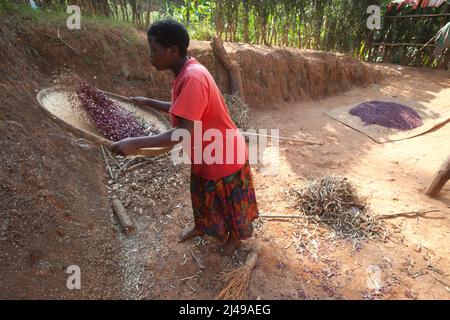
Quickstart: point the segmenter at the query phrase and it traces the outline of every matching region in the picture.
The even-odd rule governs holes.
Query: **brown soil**
[[[450,248],[448,244],[450,233],[450,197],[449,188],[445,188],[437,199],[431,199],[424,195],[424,191],[435,172],[448,155],[448,143],[449,125],[413,139],[384,144],[376,144],[369,138],[344,125],[325,117],[323,113],[337,107],[356,103],[365,99],[381,99],[395,96],[406,97],[422,102],[450,101],[449,72],[384,65],[389,71],[398,75],[364,89],[353,89],[343,94],[318,101],[308,101],[258,113],[257,127],[281,128],[284,135],[316,139],[326,143],[322,146],[282,145],[279,172],[275,179],[269,179],[263,175],[256,175],[256,182],[260,206],[271,213],[295,213],[290,209],[285,208],[287,204],[282,194],[283,187],[301,184],[306,176],[337,175],[346,176],[356,183],[363,194],[369,196],[370,206],[374,212],[380,215],[421,210],[440,209],[442,213],[429,214],[429,218],[408,218],[400,217],[389,221],[400,226],[403,242],[373,243],[364,244],[361,249],[353,250],[352,244],[343,242],[337,245],[320,237],[314,239],[318,242],[318,263],[307,254],[298,254],[294,248],[282,249],[290,244],[296,224],[277,222],[269,222],[265,232],[271,236],[264,247],[268,258],[262,258],[255,274],[270,287],[270,283],[280,283],[279,287],[269,293],[261,289],[262,285],[255,280],[252,287],[253,296],[268,298],[294,298],[296,289],[301,288],[308,298],[323,298],[329,296],[334,298],[357,299],[365,298],[404,299],[415,297],[422,299],[450,299],[449,290],[433,276],[449,284]],[[379,265],[384,290],[376,297],[367,287],[369,265]],[[436,271],[417,276],[418,272],[429,264],[448,276],[441,279]],[[282,280],[283,273],[274,268],[279,261],[288,266],[283,272],[293,281]],[[331,270],[334,275],[328,278],[324,275]],[[279,279],[268,278],[267,275],[278,275]],[[319,288],[325,281],[324,291]],[[333,290],[325,289],[329,285]]]
[[[232,270],[246,259],[245,247],[232,257],[224,257],[212,239],[195,239],[182,244],[177,243],[177,236],[191,219],[187,168],[181,168],[177,187],[158,203],[147,203],[140,208],[131,204],[128,209],[137,228],[133,236],[124,236],[113,216],[109,199],[107,174],[99,147],[72,135],[54,123],[39,110],[35,97],[36,91],[51,84],[51,76],[69,68],[101,89],[127,95],[142,95],[164,99],[170,98],[170,74],[157,72],[149,65],[144,35],[138,35],[139,44],[128,43],[123,32],[117,29],[100,30],[94,26],[75,34],[61,30],[61,36],[76,52],[57,39],[55,27],[2,18],[0,44],[0,146],[3,150],[0,156],[0,298],[169,299],[213,299],[224,285],[219,279],[223,272]],[[450,273],[448,238],[450,194],[446,188],[436,201],[423,196],[423,189],[449,152],[444,147],[450,130],[448,126],[414,139],[382,145],[324,116],[321,112],[367,98],[397,95],[427,101],[450,98],[448,72],[422,69],[403,68],[387,65],[368,65],[337,54],[311,52],[233,44],[225,46],[239,61],[243,70],[244,88],[255,126],[262,128],[280,128],[282,135],[313,138],[325,142],[323,146],[282,145],[280,170],[275,178],[265,172],[263,166],[253,169],[261,211],[275,213],[296,213],[287,204],[283,194],[285,188],[300,183],[306,175],[341,174],[355,180],[364,194],[371,195],[371,209],[380,214],[434,208],[442,210],[437,219],[395,219],[402,229],[403,242],[353,244],[342,240],[329,238],[329,229],[314,233],[314,226],[307,226],[302,222],[258,221],[256,236],[262,243],[262,251],[249,285],[249,299],[287,299],[438,298],[448,299],[449,291],[432,276],[444,279],[442,275],[428,268],[428,274],[417,276],[417,272],[428,264],[446,274]],[[216,62],[207,43],[193,42],[191,52],[211,70],[223,91],[227,92],[228,75]],[[81,271],[82,290],[67,290],[65,269],[70,265],[78,265]],[[377,295],[367,287],[369,265],[377,265],[381,270],[382,288]],[[206,269],[200,273],[192,252],[201,259]],[[295,233],[312,235],[299,241]]]

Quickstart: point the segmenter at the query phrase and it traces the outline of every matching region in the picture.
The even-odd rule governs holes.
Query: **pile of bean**
[[[360,117],[363,122],[367,125],[375,124],[389,128],[392,128],[402,130],[410,130],[422,126],[423,122],[419,114],[411,108],[394,102],[378,101],[369,101],[361,104],[350,110],[349,114]]]
[[[120,106],[100,91],[85,84],[81,84],[75,89],[81,106],[86,113],[89,119],[104,136],[113,141],[118,141],[126,138],[142,136],[146,135],[146,129],[143,123],[137,119],[135,115],[128,110]]]

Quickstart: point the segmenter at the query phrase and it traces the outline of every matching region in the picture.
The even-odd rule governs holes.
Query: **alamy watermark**
[[[366,12],[369,16],[366,22],[367,28],[371,30],[381,30],[381,8],[376,5],[371,5],[367,8]],[[77,5],[69,5],[66,12],[71,15],[66,19],[66,25],[68,29],[72,30],[77,29],[81,29],[81,8]],[[150,3],[146,3],[143,9],[154,10],[158,9],[157,4],[156,6]]]
[[[71,275],[67,278],[66,285],[69,290],[73,290],[75,289],[80,290],[81,288],[81,270],[79,266],[75,265],[72,265],[67,268],[66,273]]]
[[[69,5],[66,12],[71,15],[67,18],[66,23],[66,25],[68,29],[72,30],[77,29],[77,30],[81,29],[81,10],[79,6],[77,5]]]
[[[192,133],[185,129],[178,129],[174,131],[171,137],[172,141],[181,141],[182,148],[176,148],[171,151],[171,159],[174,164],[205,164],[209,165],[216,164],[244,164],[248,161],[249,165],[262,164],[267,168],[276,169],[279,164],[279,129],[250,129],[246,131],[240,131],[237,129],[226,129],[225,132],[213,128],[205,130],[202,129],[202,122],[195,121]],[[248,137],[246,142],[244,137]],[[272,173],[277,174],[274,170]]]
[[[376,294],[380,293],[381,287],[382,289],[381,271],[380,267],[377,265],[369,265],[367,269],[367,273],[368,275],[367,279],[366,284],[369,289],[374,290]]]
[[[366,24],[368,29],[373,30],[380,30],[381,28],[381,10],[379,6],[375,5],[370,5],[367,9],[366,14],[370,14],[367,20]]]

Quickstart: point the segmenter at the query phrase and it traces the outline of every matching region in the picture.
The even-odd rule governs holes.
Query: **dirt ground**
[[[308,257],[297,253],[292,248],[286,249],[293,237],[292,224],[272,221],[265,231],[272,240],[265,244],[262,258],[255,274],[252,295],[268,298],[294,298],[296,290],[301,288],[308,298],[332,298],[357,299],[365,298],[402,299],[414,297],[421,299],[450,299],[447,277],[446,287],[431,275],[425,275],[414,278],[410,276],[429,264],[448,275],[450,271],[448,238],[450,234],[449,226],[450,188],[445,188],[437,199],[433,200],[422,194],[435,172],[448,155],[448,138],[450,126],[445,126],[433,132],[408,140],[383,144],[377,144],[367,137],[350,128],[325,117],[322,113],[331,109],[369,99],[380,99],[394,96],[411,98],[421,102],[450,101],[450,93],[448,72],[389,66],[384,66],[399,75],[363,89],[353,89],[343,94],[318,101],[305,102],[257,113],[258,127],[280,127],[284,135],[312,138],[325,142],[323,146],[282,145],[279,175],[274,180],[257,174],[256,178],[260,205],[264,210],[275,213],[286,212],[281,190],[287,186],[298,185],[305,176],[340,175],[348,177],[358,185],[362,193],[369,196],[371,209],[379,215],[420,210],[439,209],[442,213],[430,215],[430,218],[399,218],[389,221],[400,225],[404,236],[404,243],[366,243],[360,250],[354,251],[351,245],[343,243],[338,247],[328,247],[326,241],[319,239],[318,255],[324,263],[316,263]],[[380,267],[384,291],[378,296],[367,290],[368,268],[372,264]],[[340,267],[328,279],[333,294],[319,289],[324,274],[333,269],[336,262]],[[279,283],[279,288],[266,289],[270,283]],[[277,262],[288,266],[282,270],[276,270]],[[267,274],[275,278],[267,279]]]
[[[100,148],[67,132],[42,114],[35,100],[36,91],[50,84],[51,75],[73,64],[78,72],[106,90],[126,94],[137,94],[163,98],[168,96],[169,74],[155,72],[149,66],[144,42],[135,53],[127,47],[118,49],[114,60],[106,53],[123,35],[116,30],[78,35],[61,35],[75,47],[85,50],[78,56],[56,39],[53,28],[36,26],[35,33],[0,25],[5,37],[0,38],[0,99],[0,147],[8,152],[0,153],[0,297],[10,299],[26,298],[145,299],[213,299],[223,287],[222,275],[242,264],[248,254],[245,247],[232,257],[224,257],[212,239],[196,239],[180,244],[176,240],[183,227],[192,221],[188,182],[189,168],[179,168],[175,186],[170,194],[157,202],[132,200],[128,209],[136,226],[133,236],[124,236],[110,208],[111,186]],[[294,68],[310,70],[324,59],[317,72],[306,72],[294,87],[310,82],[312,86],[294,94],[283,92],[283,83],[273,83],[284,69],[252,74],[249,59],[267,55],[272,62],[282,58],[284,67],[292,56],[278,48],[270,49],[228,46],[244,62],[248,79],[244,86],[249,93],[264,91],[264,95],[252,98],[251,115],[256,128],[279,128],[281,135],[318,140],[325,144],[318,146],[281,143],[279,171],[275,175],[267,169],[274,155],[267,152],[266,165],[253,167],[259,207],[263,213],[296,214],[289,207],[283,191],[290,186],[301,185],[306,176],[345,175],[356,183],[363,194],[369,196],[371,209],[379,215],[409,211],[436,209],[442,210],[418,219],[398,218],[388,220],[401,228],[404,241],[353,243],[335,238],[330,230],[320,229],[304,221],[257,220],[255,238],[262,243],[262,251],[252,275],[248,295],[249,299],[449,299],[449,223],[450,189],[446,186],[438,199],[432,200],[422,194],[434,173],[448,154],[449,125],[419,137],[394,143],[377,144],[367,137],[323,115],[324,111],[370,98],[404,96],[419,102],[450,101],[449,72],[382,65],[363,65],[337,55],[306,52],[291,54],[306,57]],[[193,48],[212,70],[222,87],[226,89],[226,75],[214,62],[204,42]],[[66,289],[67,267],[74,264],[80,266],[82,290]],[[380,281],[378,290],[373,289],[370,270],[379,270]],[[129,178],[138,179],[148,172],[142,167]],[[271,91],[278,103],[262,104]],[[193,255],[201,260],[205,268],[201,273]],[[333,74],[336,69],[337,77],[327,82],[327,74]],[[292,72],[281,81],[291,84]]]
[[[448,73],[444,72],[382,66],[400,74],[398,78],[390,79],[364,89],[354,89],[343,94],[318,101],[311,101],[253,112],[252,116],[258,128],[280,128],[282,135],[315,139],[324,142],[324,146],[308,146],[285,143],[281,145],[280,168],[275,174],[260,166],[254,169],[257,195],[261,212],[275,214],[295,214],[295,210],[289,208],[283,190],[290,186],[301,185],[304,178],[325,175],[340,175],[348,177],[358,185],[362,194],[369,196],[371,209],[379,215],[423,210],[438,209],[442,211],[419,218],[400,217],[388,220],[401,228],[402,241],[373,242],[354,244],[344,240],[331,239],[328,232],[316,233],[303,241],[298,239],[299,234],[306,234],[312,230],[301,221],[287,221],[271,220],[259,221],[256,237],[262,244],[262,252],[254,269],[249,288],[249,299],[446,299],[450,297],[449,289],[442,282],[448,281],[450,249],[447,244],[450,231],[448,218],[450,202],[449,188],[445,188],[438,199],[433,200],[422,194],[434,173],[448,154],[446,148],[450,125],[416,138],[393,143],[377,144],[365,136],[323,115],[323,112],[339,106],[358,102],[367,98],[379,99],[394,95],[404,95],[421,101],[450,98]],[[183,196],[173,201],[170,213],[162,217],[160,222],[142,223],[143,230],[153,229],[155,232],[142,232],[134,247],[150,242],[154,245],[137,254],[148,259],[146,266],[152,270],[151,290],[135,291],[139,298],[187,299],[212,299],[224,284],[218,280],[223,272],[230,271],[245,260],[246,250],[242,250],[231,258],[223,257],[211,239],[195,239],[184,244],[176,244],[176,236],[190,220],[190,204],[187,190],[182,190]],[[370,284],[373,267],[380,271],[379,291]],[[201,273],[190,252],[200,257],[206,268]],[[415,90],[426,81],[427,91]]]

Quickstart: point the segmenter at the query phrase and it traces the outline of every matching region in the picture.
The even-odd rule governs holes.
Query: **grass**
[[[30,5],[19,4],[15,4],[7,0],[0,0],[0,17],[19,26],[30,23],[41,27],[46,26],[50,28],[63,30],[67,27],[66,23],[71,14],[67,13],[63,8],[59,9],[37,9],[33,10]],[[121,35],[121,41],[119,45],[127,47],[134,46],[139,42],[138,37],[138,33],[132,24],[127,22],[119,21],[111,17],[93,16],[87,15],[81,12],[81,30],[70,30],[75,33],[83,32],[94,33],[96,32],[105,33],[113,31]],[[109,56],[113,55],[112,49],[105,43],[105,48],[106,52]]]
[[[20,18],[30,20],[37,22],[46,22],[50,23],[61,22],[65,21],[68,15],[65,12],[57,10],[49,10],[41,9],[33,10],[30,5],[12,3],[7,0],[0,0],[0,14],[7,14],[15,18]],[[62,16],[65,15],[66,17]]]
[[[60,9],[32,9],[29,4],[20,4],[14,3],[10,0],[0,0],[0,16],[6,16],[10,19],[14,19],[19,22],[24,19],[31,20],[32,24],[36,24],[62,28],[66,26],[66,22],[70,15],[62,6]],[[88,15],[81,11],[81,29],[94,30],[104,30],[119,29],[125,36],[125,40],[132,43],[137,39],[137,31],[133,24],[129,22],[118,20],[112,17],[94,16]],[[211,25],[200,22],[195,22],[186,26],[192,39],[201,40],[211,40],[215,34],[215,30]],[[157,20],[164,17],[154,14],[151,21]]]
[[[43,9],[41,8],[33,10],[30,5],[18,4],[14,4],[7,0],[0,0],[0,14],[6,14],[20,19],[30,20],[35,23],[53,26],[57,26],[66,27],[66,22],[71,14],[67,13],[63,8],[59,9]],[[81,12],[81,29],[95,27],[95,28],[110,29],[119,29],[123,31],[135,31],[133,24],[117,20],[111,17],[94,16],[86,15]]]
[[[56,30],[60,30],[62,38],[73,37],[81,43],[86,36],[90,39],[97,39],[97,47],[102,49],[99,53],[99,59],[109,59],[113,58],[115,54],[115,50],[119,50],[124,53],[128,53],[129,59],[134,59],[136,54],[141,51],[136,49],[141,47],[144,44],[138,30],[134,27],[132,23],[117,20],[112,17],[94,16],[81,12],[81,30],[68,30],[66,23],[71,14],[66,12],[64,7],[57,9],[43,9],[45,8],[34,9],[28,4],[17,4],[10,0],[0,0],[0,20],[13,27],[11,30],[19,30],[23,33],[29,35],[37,30],[54,32],[53,37],[55,37]],[[201,40],[211,40],[215,32],[209,28],[210,26],[200,24],[192,24],[188,26],[191,38]],[[40,56],[34,48],[27,48],[29,53],[36,57]],[[94,61],[88,59],[85,64],[94,65]],[[163,17],[152,17],[153,21]]]

